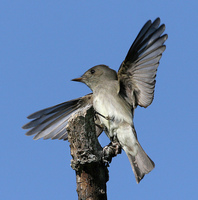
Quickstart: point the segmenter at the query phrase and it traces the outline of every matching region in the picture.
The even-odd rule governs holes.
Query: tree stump
[[[83,112],[83,111],[76,116],[71,119],[67,125],[68,139],[70,143],[71,153],[73,159],[71,161],[71,166],[76,172],[77,191],[78,195],[78,200],[107,200],[106,187],[106,183],[109,178],[107,166],[103,160],[104,152],[103,154],[103,149],[98,141],[96,134],[94,118],[94,111],[92,107],[86,111],[88,112]]]

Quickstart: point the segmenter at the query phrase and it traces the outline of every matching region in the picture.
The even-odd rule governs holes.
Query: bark
[[[103,161],[102,156],[103,158],[103,150],[97,139],[96,135],[94,119],[94,112],[92,107],[85,113],[79,113],[78,115],[71,119],[67,127],[68,137],[70,144],[72,158],[71,162],[71,166],[76,172],[77,191],[79,200],[103,200],[107,199],[106,188],[106,183],[108,180],[108,172],[107,165]]]
[[[91,108],[85,112],[83,111],[77,114],[77,116],[72,117],[67,126],[68,138],[70,144],[71,156],[72,154],[71,166],[76,172],[77,191],[78,195],[78,200],[106,200],[107,198],[106,188],[106,184],[109,179],[108,169],[107,169],[109,162],[111,162],[112,158],[118,154],[121,153],[121,149],[119,143],[111,143],[103,149],[98,141],[96,134],[94,118],[94,112],[93,108]]]

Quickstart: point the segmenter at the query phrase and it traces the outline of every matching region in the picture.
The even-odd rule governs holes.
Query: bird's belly
[[[125,105],[125,102],[121,102],[121,101],[119,98],[118,100],[115,98],[107,95],[104,96],[106,97],[101,98],[100,95],[94,98],[93,103],[94,109],[99,113],[98,116],[102,125],[104,125],[108,130],[110,138],[111,137],[116,134],[116,131],[119,126],[123,123],[133,124],[132,123],[132,115],[130,109],[130,108]]]

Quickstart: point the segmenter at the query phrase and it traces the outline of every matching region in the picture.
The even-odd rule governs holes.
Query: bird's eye
[[[96,72],[94,71],[96,70],[92,69],[90,70],[91,74],[94,74]]]

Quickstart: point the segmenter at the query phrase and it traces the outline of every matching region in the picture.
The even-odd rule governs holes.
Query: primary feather
[[[132,45],[125,59],[122,63],[119,69],[118,74],[118,78],[120,82],[121,87],[120,88],[120,93],[130,105],[134,108],[138,105],[144,107],[149,106],[152,102],[154,97],[155,79],[157,70],[162,54],[165,50],[166,46],[164,44],[167,38],[167,34],[162,35],[165,29],[165,25],[163,23],[160,27],[160,20],[158,17],[153,23],[149,20],[143,27]]]

